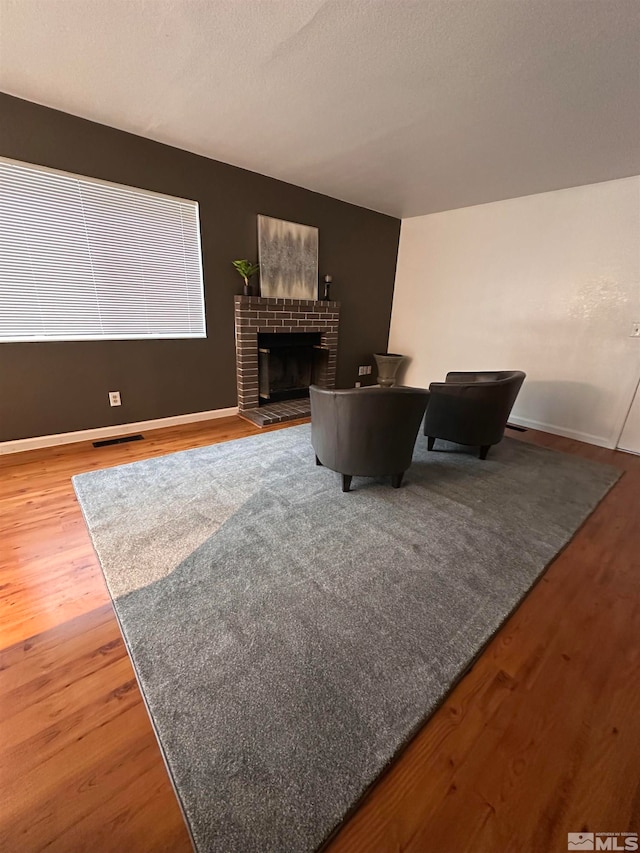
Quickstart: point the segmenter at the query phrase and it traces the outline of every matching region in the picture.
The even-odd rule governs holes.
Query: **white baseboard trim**
[[[553,434],[583,442],[611,449],[615,449],[615,441],[605,438],[547,423],[519,417],[511,416],[509,422],[517,425]]]
[[[99,440],[138,432],[233,416],[238,414],[238,406],[228,408],[192,413],[170,417],[57,434],[0,442],[0,455],[8,454],[78,442]],[[508,419],[514,424],[615,450],[615,444],[612,440],[534,420],[513,416]]]
[[[238,414],[238,406],[228,408],[192,413],[170,417],[103,427],[51,435],[8,441],[0,443],[0,455],[8,454],[84,441],[93,441],[140,432],[144,430],[150,430],[227,417]]]

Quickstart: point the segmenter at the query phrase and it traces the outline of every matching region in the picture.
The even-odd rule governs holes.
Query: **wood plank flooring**
[[[376,786],[328,847],[330,853],[543,853],[567,850],[567,831],[640,832],[640,458],[530,431],[513,437],[618,465],[626,473],[488,647],[482,657]],[[72,474],[253,434],[259,430],[238,417],[146,433],[146,441],[97,449],[87,443],[0,457],[0,850],[6,853],[101,851],[189,851],[189,839],[136,683],[93,549],[71,486]]]

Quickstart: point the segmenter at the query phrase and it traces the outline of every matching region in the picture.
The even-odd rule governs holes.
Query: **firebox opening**
[[[258,338],[259,392],[261,406],[268,403],[308,396],[310,384],[318,383],[328,357],[328,350],[321,347],[321,333],[259,333]]]

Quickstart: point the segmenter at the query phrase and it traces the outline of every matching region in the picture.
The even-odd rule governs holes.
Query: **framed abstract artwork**
[[[260,292],[263,297],[318,300],[318,256],[319,234],[318,228],[290,222],[258,214],[258,245],[260,269]]]

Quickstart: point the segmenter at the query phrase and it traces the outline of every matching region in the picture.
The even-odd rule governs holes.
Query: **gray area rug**
[[[355,477],[352,493],[342,494],[339,475],[315,465],[308,424],[293,428],[76,476],[75,486],[159,740],[198,851],[300,853],[318,848],[440,701],[620,475],[616,469],[505,438],[484,463],[468,452],[451,452],[452,445],[428,454],[424,437],[418,437],[413,465],[399,491],[387,483]]]

